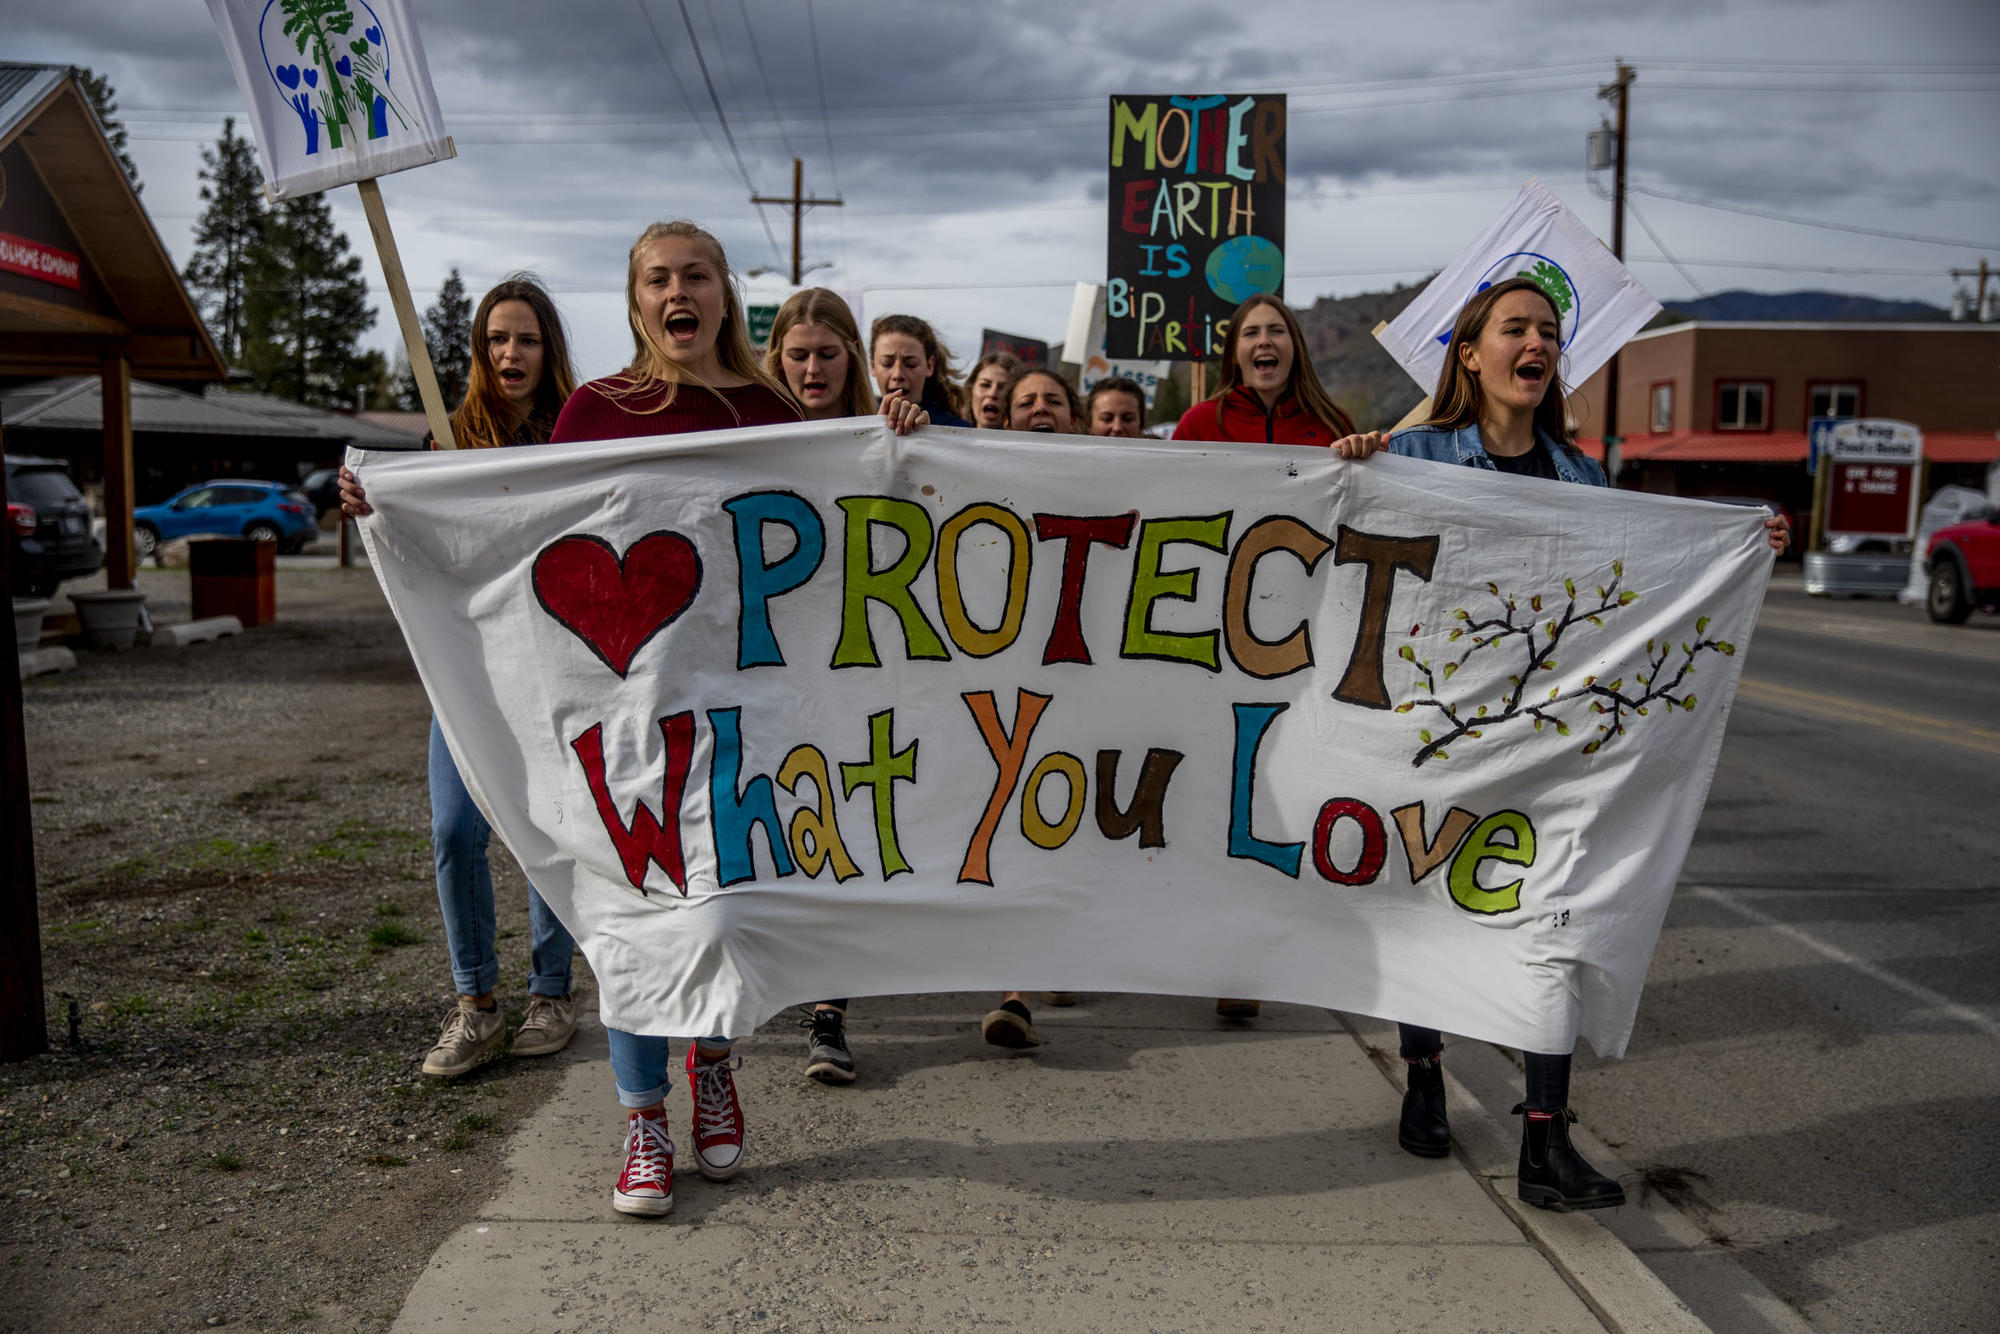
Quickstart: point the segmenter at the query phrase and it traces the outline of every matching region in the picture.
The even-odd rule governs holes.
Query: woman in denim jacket
[[[1523,276],[1492,285],[1467,302],[1455,323],[1428,420],[1391,435],[1388,450],[1403,456],[1598,487],[1609,485],[1601,467],[1570,443],[1559,371],[1561,316],[1542,287]],[[1595,1170],[1568,1142],[1571,1054],[1525,1052],[1526,1097],[1512,1110],[1525,1116],[1517,1189],[1523,1202],[1559,1211],[1623,1205],[1624,1189]],[[1441,1067],[1442,1035],[1436,1030],[1400,1024],[1400,1050],[1410,1070],[1399,1126],[1399,1144],[1408,1152],[1429,1158],[1447,1155],[1450,1143]],[[1771,517],[1765,523],[1773,546],[1782,551],[1788,536],[1784,519]]]

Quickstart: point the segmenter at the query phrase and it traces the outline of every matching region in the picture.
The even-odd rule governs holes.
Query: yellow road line
[[[1739,696],[1764,704],[1837,721],[1857,723],[1990,754],[2000,754],[2000,731],[1972,726],[1851,699],[1745,677],[1739,683]]]

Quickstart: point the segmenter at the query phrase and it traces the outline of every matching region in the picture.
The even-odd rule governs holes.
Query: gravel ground
[[[0,1330],[386,1329],[435,1246],[489,1196],[500,1173],[502,1135],[552,1093],[568,1057],[496,1063],[455,1084],[424,1078],[418,1067],[452,995],[430,869],[425,764],[428,703],[369,570],[282,569],[276,624],[183,651],[79,652],[78,669],[24,685],[51,1052],[0,1069]],[[502,847],[494,848],[504,1002],[518,1021],[527,966],[525,881]],[[186,572],[148,569],[139,577],[157,621],[188,617]]]

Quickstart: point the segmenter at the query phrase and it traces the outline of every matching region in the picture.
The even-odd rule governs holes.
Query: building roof
[[[1804,464],[1810,451],[1806,432],[1677,432],[1627,437],[1621,450],[1623,461],[1702,462],[1763,464]],[[1924,457],[1936,463],[1988,462],[2000,457],[2000,433],[1928,431],[1924,433]],[[1590,456],[1601,460],[1604,452],[1601,440],[1590,438],[1575,442]]]
[[[0,375],[60,375],[96,370],[107,351],[127,356],[136,377],[222,381],[227,369],[157,232],[112,149],[72,67],[0,62],[0,151],[17,148],[54,200],[90,271],[108,293],[114,309],[97,310],[10,292],[0,293]]]
[[[130,390],[134,433],[250,436],[336,442],[374,449],[415,449],[424,433],[399,430],[353,415],[322,410],[256,393],[232,392],[212,385],[203,394],[134,379]],[[96,376],[73,376],[40,381],[0,391],[0,416],[11,430],[68,430],[98,432],[102,430],[102,400]]]
[[[1629,341],[1634,342],[1693,332],[1787,331],[1795,332],[2000,334],[2000,324],[1987,324],[1965,321],[1899,322],[1849,321],[1777,321],[1687,320],[1646,330],[1634,335]]]

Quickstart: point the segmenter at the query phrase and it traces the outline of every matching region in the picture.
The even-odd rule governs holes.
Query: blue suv
[[[304,547],[317,534],[317,516],[313,503],[295,487],[260,481],[216,480],[184,490],[163,503],[138,508],[134,511],[136,551],[141,560],[154,555],[162,543],[197,535],[218,535],[276,542],[281,553],[290,554]]]

